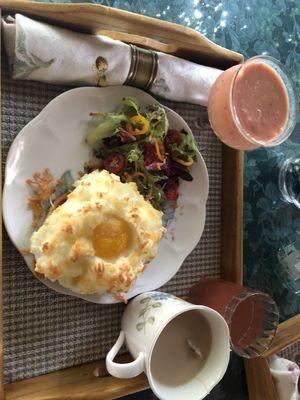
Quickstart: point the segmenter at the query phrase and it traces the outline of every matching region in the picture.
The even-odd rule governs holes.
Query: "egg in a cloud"
[[[139,193],[135,183],[122,183],[119,177],[104,170],[90,173],[85,175],[75,183],[75,189],[68,196],[66,202],[54,210],[47,218],[42,226],[32,234],[30,251],[36,257],[35,271],[52,281],[57,281],[63,286],[78,294],[102,294],[109,292],[119,299],[123,299],[123,293],[128,291],[145,267],[155,256],[164,231],[162,224],[162,212],[157,210],[147,201]]]

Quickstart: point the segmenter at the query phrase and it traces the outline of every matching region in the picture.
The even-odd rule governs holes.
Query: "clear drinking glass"
[[[211,90],[208,103],[208,115],[213,130],[222,142],[229,146],[241,150],[251,150],[260,147],[269,147],[278,145],[287,139],[292,132],[296,124],[298,108],[298,97],[293,83],[285,66],[273,57],[260,55],[250,58],[242,64],[236,65],[226,70],[218,77]],[[284,124],[282,118],[286,118]]]
[[[253,358],[259,356],[268,350],[275,336],[277,330],[279,319],[279,314],[277,306],[273,299],[267,294],[244,287],[241,285],[219,279],[211,278],[204,278],[190,290],[189,300],[191,303],[205,305],[219,312],[225,319],[228,324],[230,332],[232,349],[239,355],[246,358]]]
[[[281,193],[284,200],[290,203],[293,203],[296,207],[300,208],[300,155],[292,157],[284,161],[279,173],[279,188]]]
[[[277,255],[280,265],[280,278],[284,286],[285,286],[296,295],[300,296],[300,232],[296,231],[291,235],[285,238],[283,244],[279,249]]]

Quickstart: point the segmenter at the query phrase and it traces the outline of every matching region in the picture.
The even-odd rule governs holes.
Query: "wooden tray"
[[[14,13],[19,12],[38,19],[79,31],[94,33],[100,33],[118,39],[175,55],[203,64],[224,69],[243,61],[242,55],[223,48],[215,44],[194,30],[171,23],[103,6],[91,4],[49,4],[15,0],[0,0],[1,13]],[[107,375],[104,361],[98,361],[24,380],[5,385],[2,378],[0,385],[0,398],[4,398],[4,392],[6,400],[62,400],[71,399],[106,400],[113,399],[146,389],[148,385],[146,377],[142,375],[130,380],[120,380]],[[242,283],[243,205],[243,153],[223,145],[222,176],[222,215],[221,278]],[[0,368],[3,376],[3,343],[1,334],[1,355]],[[94,377],[93,372],[97,367],[100,377]],[[128,360],[128,356],[122,356],[121,359]],[[2,321],[2,307],[0,315]]]

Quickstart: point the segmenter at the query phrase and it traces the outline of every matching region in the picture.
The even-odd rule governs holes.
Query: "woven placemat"
[[[103,358],[117,337],[120,327],[120,320],[125,305],[95,305],[76,298],[58,294],[52,291],[36,280],[4,231],[3,253],[4,338],[4,374],[6,383],[27,378],[72,366]],[[206,109],[199,106],[163,101],[161,102],[178,112],[187,122],[195,134],[199,147],[208,168],[210,183],[210,191],[207,206],[207,213],[205,229],[200,242],[192,253],[186,260],[175,277],[161,289],[181,296],[186,295],[190,287],[203,276],[219,277],[220,267],[221,178],[222,150],[221,145],[210,130]],[[71,87],[56,86],[34,82],[16,81],[9,80],[6,59],[2,57],[2,138],[3,164],[13,139],[26,124],[40,112],[45,105],[55,97]]]

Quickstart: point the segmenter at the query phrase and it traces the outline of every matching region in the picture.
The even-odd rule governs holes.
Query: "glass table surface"
[[[150,0],[102,0],[88,1],[66,0],[50,2],[71,2],[75,3],[92,2],[118,8],[166,20],[188,26],[199,31],[218,44],[241,53],[247,58],[259,54],[268,54],[280,60],[289,69],[299,94],[300,82],[300,0],[222,0]],[[296,206],[283,200],[278,183],[280,169],[284,161],[291,157],[300,156],[300,124],[298,123],[291,137],[283,144],[274,148],[261,149],[245,153],[244,184],[244,283],[248,286],[267,292],[273,297],[279,306],[281,321],[291,317],[300,312],[300,300],[291,290],[287,289],[282,278],[282,267],[278,260],[279,249],[287,243],[296,230],[300,230],[300,211]],[[207,396],[207,400],[244,400],[248,399],[245,376],[242,360],[232,354],[229,369],[220,384]],[[157,399],[149,390],[123,398],[127,400],[140,400]]]

